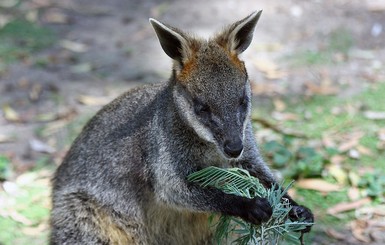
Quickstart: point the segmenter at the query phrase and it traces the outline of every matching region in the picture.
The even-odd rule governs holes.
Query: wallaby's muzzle
[[[232,158],[237,158],[242,152],[243,148],[243,144],[241,139],[237,139],[232,141],[230,140],[226,140],[224,143],[224,151],[226,155]]]

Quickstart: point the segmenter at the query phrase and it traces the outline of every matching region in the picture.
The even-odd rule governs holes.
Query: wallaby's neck
[[[160,96],[161,101],[158,102],[159,108],[159,117],[163,119],[160,120],[161,127],[164,131],[169,133],[169,135],[178,136],[173,138],[176,141],[180,140],[184,141],[187,140],[191,143],[200,144],[206,144],[206,142],[199,137],[196,133],[182,117],[176,104],[174,100],[173,93],[174,88],[175,90],[176,83],[175,79],[173,75],[162,92],[162,96]]]

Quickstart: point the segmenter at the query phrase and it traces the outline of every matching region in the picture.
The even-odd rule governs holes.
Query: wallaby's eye
[[[194,103],[194,111],[197,115],[202,116],[209,116],[211,112],[210,107],[208,105],[197,100],[195,100]]]
[[[249,100],[250,99],[246,96],[245,96],[241,98],[240,103],[240,107],[247,107]]]

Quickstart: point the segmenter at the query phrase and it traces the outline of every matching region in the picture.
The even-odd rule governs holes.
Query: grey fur
[[[272,208],[262,199],[253,200],[225,194],[215,189],[204,189],[187,182],[186,176],[199,169],[213,165],[222,167],[239,166],[247,168],[267,186],[274,182],[272,175],[259,154],[250,123],[251,97],[250,85],[243,64],[237,57],[250,44],[254,27],[261,13],[255,13],[235,23],[213,39],[206,41],[193,38],[176,29],[151,19],[164,50],[175,61],[170,81],[135,89],[125,93],[103,108],[92,118],[75,141],[56,173],[53,182],[53,207],[51,217],[51,244],[211,244],[212,231],[207,222],[208,213],[215,212],[238,216],[255,223],[269,219]],[[239,156],[229,158],[224,149],[226,145],[243,149]],[[247,25],[248,29],[238,33],[233,32],[239,25]],[[209,117],[201,106],[209,105]],[[239,102],[245,96],[246,100]]]

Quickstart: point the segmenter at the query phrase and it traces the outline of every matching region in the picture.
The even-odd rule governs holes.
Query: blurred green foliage
[[[40,50],[53,44],[56,39],[54,33],[49,29],[45,27],[40,26],[35,23],[20,19],[16,19],[11,21],[4,26],[0,30],[0,56],[5,62],[9,62],[24,58],[29,56],[33,52]]]

